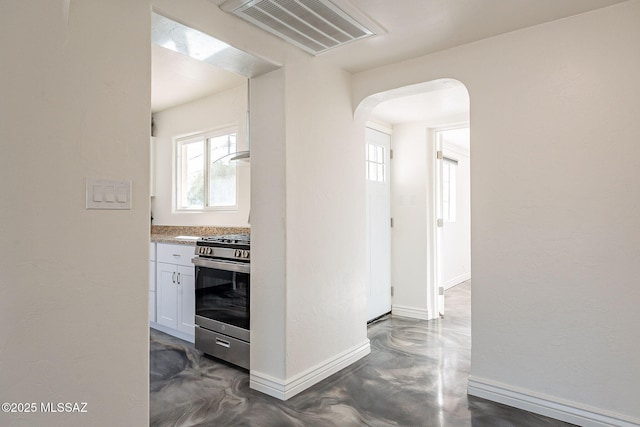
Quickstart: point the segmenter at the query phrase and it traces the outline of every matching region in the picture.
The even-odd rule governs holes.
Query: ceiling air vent
[[[271,33],[276,35],[314,55],[318,54],[354,41],[366,38],[380,32],[378,27],[351,7],[347,8],[346,4],[341,8],[328,0],[229,0],[220,5],[221,9],[237,16]],[[349,13],[344,11],[350,8]]]

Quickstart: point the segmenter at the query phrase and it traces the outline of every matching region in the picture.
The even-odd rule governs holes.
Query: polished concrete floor
[[[569,424],[466,395],[471,350],[470,283],[466,282],[447,291],[446,298],[447,313],[444,319],[425,321],[389,317],[370,325],[369,332],[372,348],[371,354],[298,395],[284,402],[249,389],[249,375],[203,355],[190,344],[157,331],[151,330],[151,345],[150,426],[246,426],[274,427],[297,426],[303,427],[394,426],[511,426],[515,427],[538,426],[565,426]]]

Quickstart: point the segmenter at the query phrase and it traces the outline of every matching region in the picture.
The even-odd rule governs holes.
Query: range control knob
[[[247,258],[248,259],[250,255],[250,251],[248,250],[243,250],[242,252],[242,256],[243,258]]]
[[[241,251],[237,249],[234,252],[234,257],[241,257]]]
[[[208,247],[206,252],[207,254],[211,254],[212,252],[212,248]]]

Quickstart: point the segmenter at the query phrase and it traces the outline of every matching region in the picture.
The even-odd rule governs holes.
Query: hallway
[[[446,291],[446,318],[429,321],[387,317],[368,326],[372,349],[370,355],[285,402],[249,389],[249,375],[202,355],[190,344],[151,329],[151,347],[150,426],[249,426],[272,427],[297,426],[303,427],[388,426],[518,426],[565,426],[569,424],[466,395],[466,389],[470,365],[471,333],[470,299],[471,285],[469,280]]]

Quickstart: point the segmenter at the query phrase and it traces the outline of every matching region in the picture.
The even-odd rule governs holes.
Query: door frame
[[[429,163],[431,167],[431,185],[427,186],[430,193],[427,198],[431,203],[427,210],[428,264],[432,266],[428,274],[427,294],[428,298],[427,306],[430,313],[435,313],[432,317],[445,316],[444,289],[442,281],[442,245],[441,227],[438,227],[438,219],[442,217],[442,208],[440,198],[442,190],[442,167],[443,159],[438,159],[437,152],[442,150],[443,143],[438,136],[439,132],[471,127],[469,122],[462,122],[444,126],[427,129],[427,154],[430,158]]]

